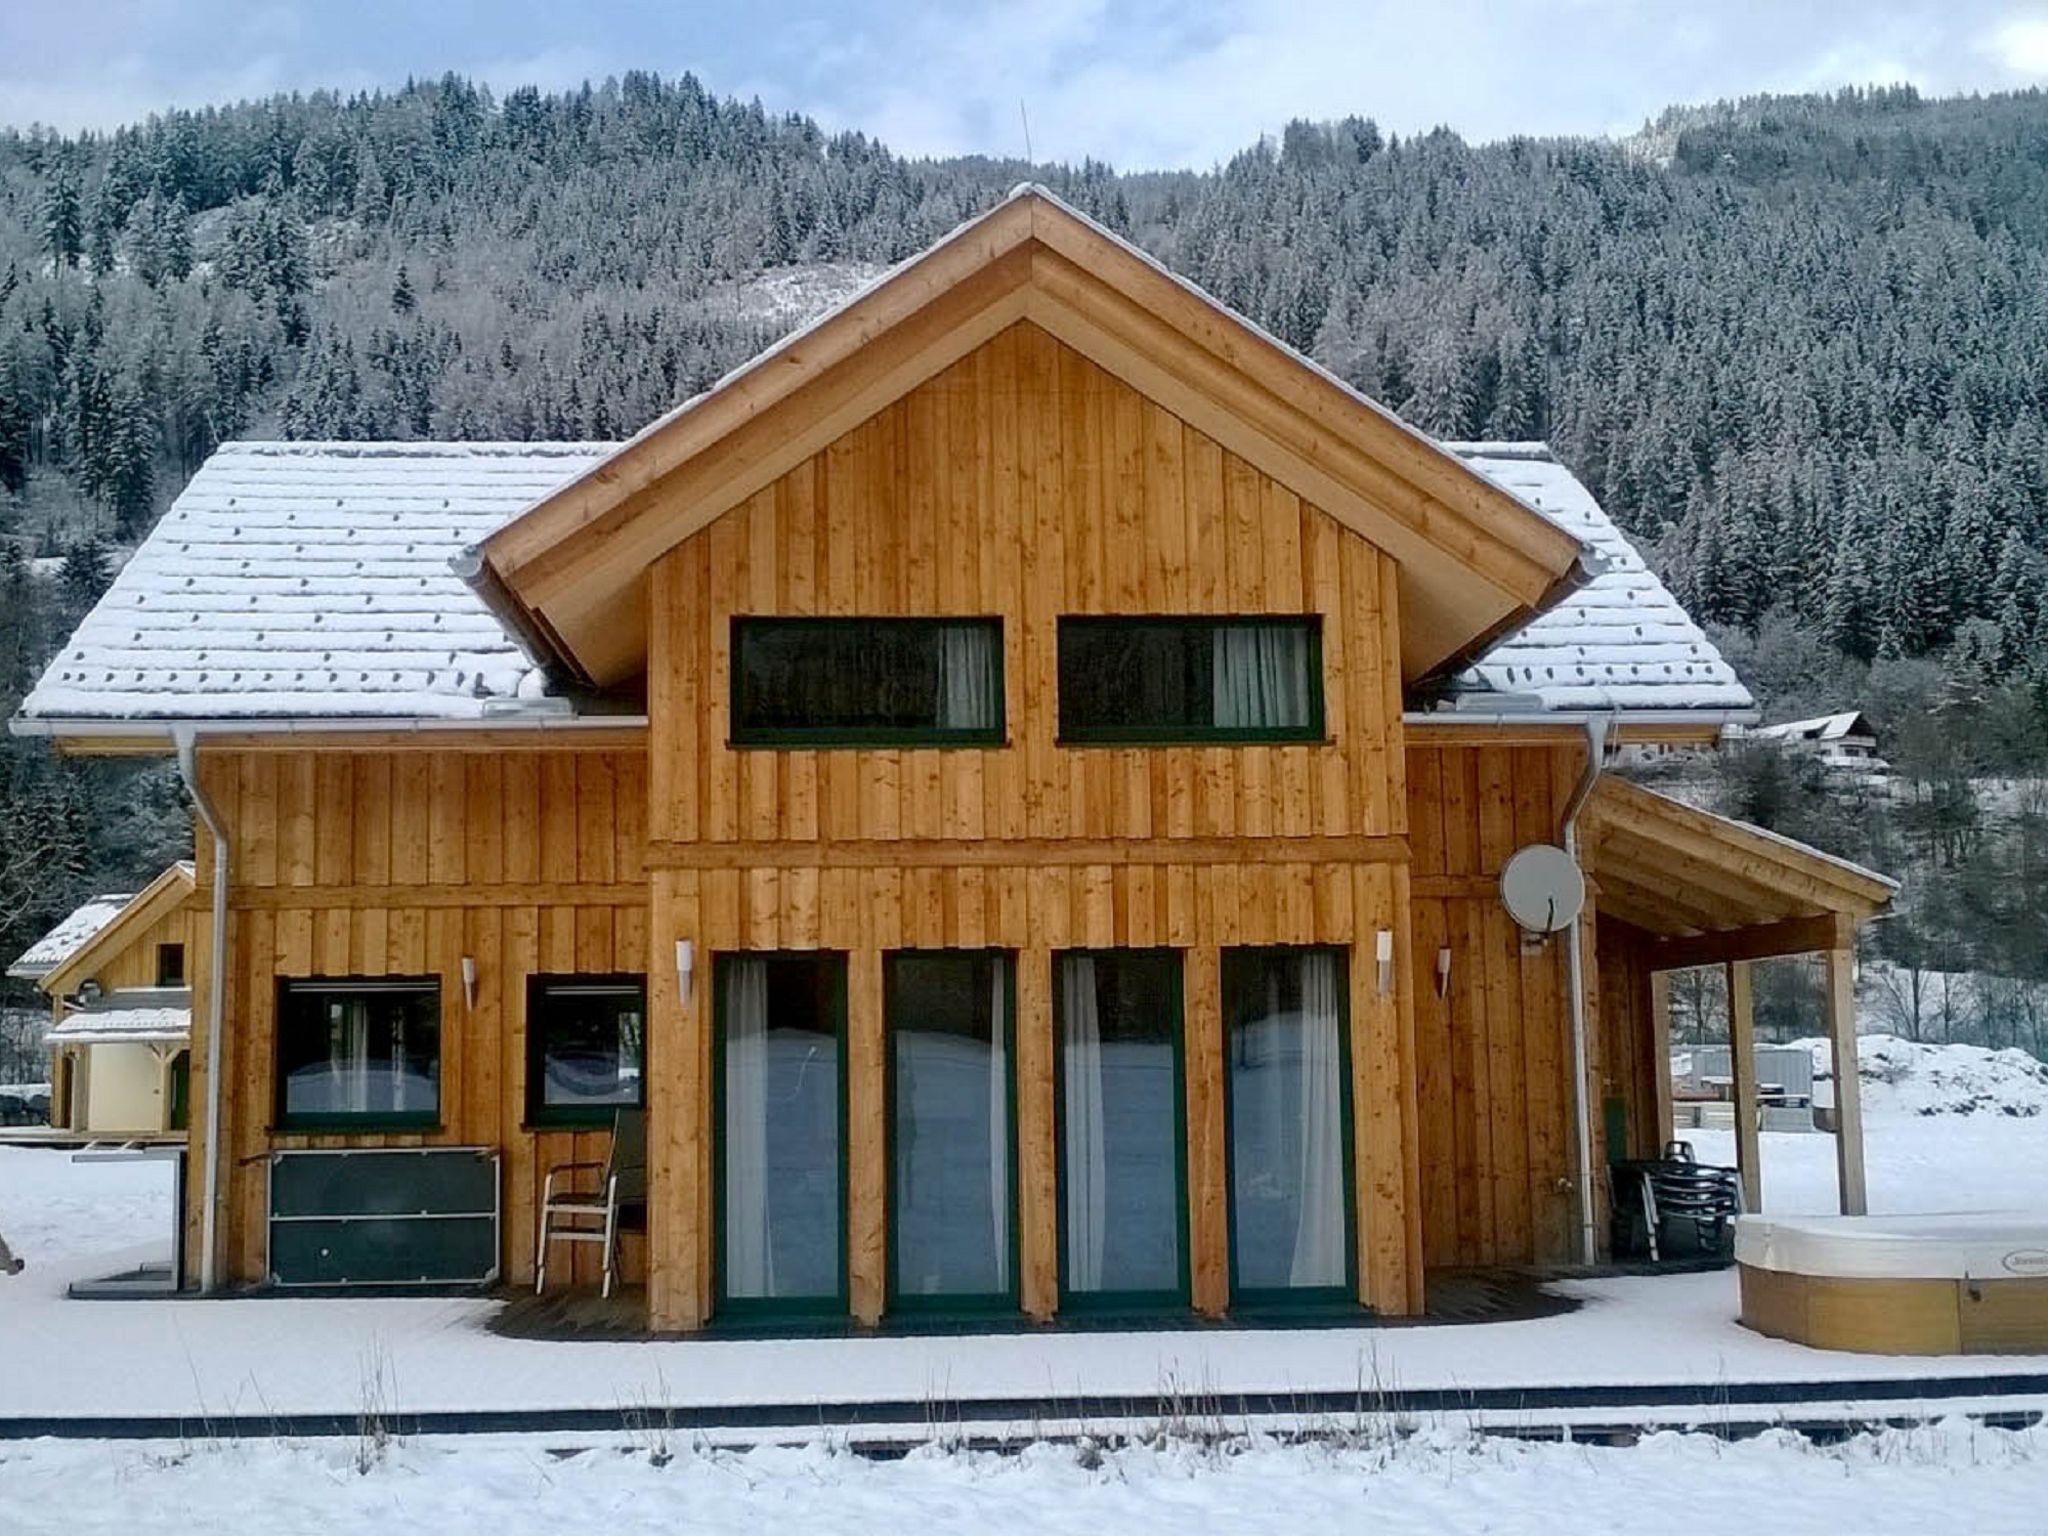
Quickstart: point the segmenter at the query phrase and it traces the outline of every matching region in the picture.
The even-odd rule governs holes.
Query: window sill
[[[934,737],[917,735],[881,734],[823,738],[811,736],[728,738],[727,749],[740,752],[757,751],[960,750],[1003,750],[1010,747],[1011,741],[1004,735]]]
[[[1056,736],[1054,744],[1060,750],[1191,748],[1239,748],[1257,746],[1333,747],[1336,739],[1324,733],[1262,732],[1224,735],[1190,736],[1074,737]]]
[[[446,1128],[437,1114],[426,1118],[339,1116],[335,1117],[297,1118],[270,1126],[267,1134],[273,1138],[305,1136],[340,1135],[435,1134]]]
[[[615,1116],[608,1112],[600,1117],[588,1118],[559,1118],[523,1119],[517,1127],[520,1133],[529,1135],[609,1133],[614,1129]],[[632,1110],[640,1110],[642,1106],[623,1106]]]

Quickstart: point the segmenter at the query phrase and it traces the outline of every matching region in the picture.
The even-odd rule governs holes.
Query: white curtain
[[[772,1296],[775,1292],[768,1197],[767,1156],[768,1025],[766,964],[756,959],[735,959],[726,972],[724,1035],[725,1067],[725,1233],[728,1294],[738,1297]]]
[[[1213,719],[1219,729],[1275,729],[1305,727],[1311,719],[1309,700],[1308,632],[1295,625],[1223,624],[1213,632]]]
[[[1067,956],[1062,963],[1065,1204],[1069,1288],[1080,1292],[1101,1288],[1106,1227],[1106,1197],[1102,1050],[1094,962],[1086,956]]]
[[[991,1236],[996,1291],[1006,1291],[1010,1284],[1008,1151],[1009,1135],[1005,1028],[1006,1010],[1005,968],[999,961],[993,965],[992,1005],[988,1087],[989,1161]]]
[[[1000,718],[1000,703],[996,691],[995,643],[998,635],[993,626],[979,623],[948,625],[940,630],[940,667],[937,727],[950,730],[994,730]]]
[[[1345,1280],[1342,1141],[1340,1017],[1336,958],[1327,952],[1304,956],[1302,975],[1300,1098],[1301,1154],[1300,1206],[1289,1283],[1296,1287],[1340,1287]]]

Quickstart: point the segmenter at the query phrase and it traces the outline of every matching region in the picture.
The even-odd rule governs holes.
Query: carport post
[[[1865,1215],[1867,1208],[1853,973],[1853,926],[1845,921],[1839,942],[1825,953],[1826,993],[1835,1100],[1835,1125],[1840,1212],[1845,1215]]]
[[[1756,1212],[1761,1210],[1761,1186],[1758,1088],[1755,1063],[1752,966],[1746,961],[1731,961],[1724,966],[1727,993],[1736,1157],[1745,1211]]]

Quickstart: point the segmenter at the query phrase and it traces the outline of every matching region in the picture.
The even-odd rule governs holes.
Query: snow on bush
[[[1960,1043],[1929,1044],[1880,1033],[1859,1036],[1859,1067],[1866,1113],[1895,1113],[1927,1116],[1988,1114],[2030,1118],[2048,1111],[2048,1066],[2016,1048],[1993,1049]],[[1808,1038],[1791,1043],[1809,1050],[1813,1058],[1816,1086],[1830,1084],[1830,1091],[1815,1097],[1832,1103],[1831,1051],[1826,1039]]]

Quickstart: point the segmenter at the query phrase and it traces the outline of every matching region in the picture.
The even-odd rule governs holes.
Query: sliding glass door
[[[1009,955],[994,952],[910,951],[886,955],[884,977],[889,1066],[890,1214],[889,1287],[892,1310],[1012,1310],[1017,1304],[1012,1092],[1012,967]]]
[[[718,1130],[719,1310],[726,1315],[836,1313],[845,1311],[844,957],[835,953],[720,954],[716,965]]]
[[[1350,1113],[1345,954],[1332,948],[1225,949],[1220,967],[1226,1060],[1232,1277],[1236,1299],[1251,1302],[1339,1300],[1351,1295],[1355,1270],[1351,1230]]]
[[[1185,1183],[1181,956],[1166,950],[1069,951],[1055,956],[1054,999],[1056,1015],[1062,1307],[1080,1308],[1184,1307],[1188,1297]]]

